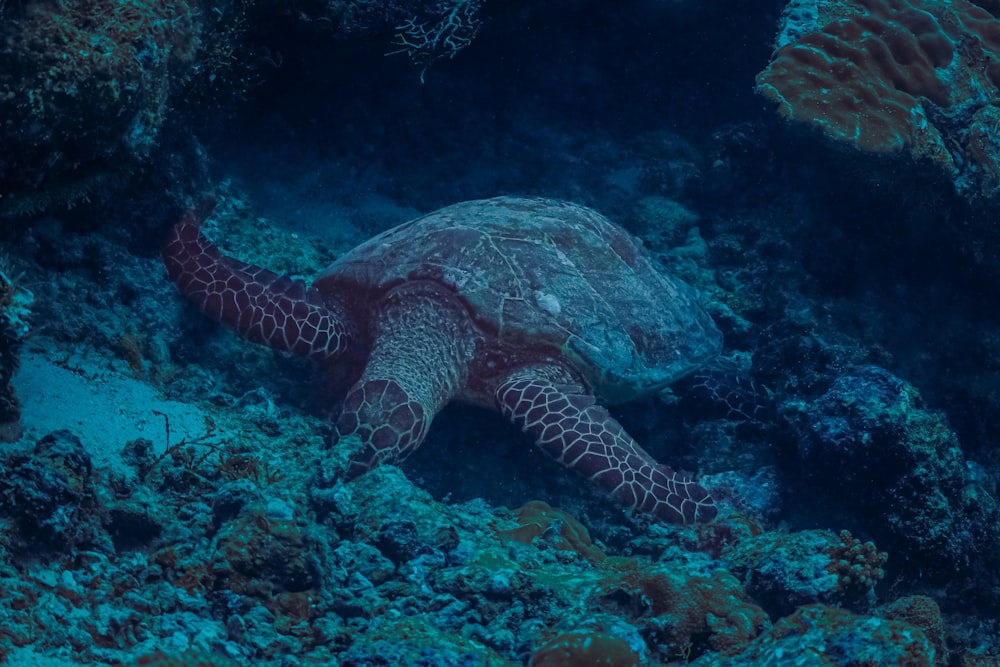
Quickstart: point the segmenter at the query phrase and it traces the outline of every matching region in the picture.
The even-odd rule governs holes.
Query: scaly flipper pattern
[[[604,488],[633,509],[676,524],[712,520],[718,511],[703,487],[653,460],[596,401],[623,402],[655,393],[719,355],[721,334],[689,285],[660,272],[635,238],[595,211],[567,202],[527,197],[502,197],[456,204],[389,229],[339,257],[310,286],[224,255],[199,231],[214,202],[206,200],[185,214],[166,240],[162,254],[170,276],[201,310],[253,341],[321,360],[339,394],[346,387],[331,464],[350,478],[382,463],[402,460],[420,446],[435,415],[452,399],[497,409],[532,435],[545,452]]]
[[[338,435],[338,448],[344,448],[343,455],[349,457],[346,472],[347,478],[352,479],[382,463],[398,462],[422,443],[430,422],[420,402],[413,400],[397,382],[390,380],[373,380],[362,381],[351,389],[346,397],[342,412],[336,423]]]
[[[346,450],[340,455],[348,457],[347,477],[354,477],[379,464],[402,461],[422,444],[433,417],[455,396],[467,379],[467,367],[474,354],[476,338],[466,312],[447,296],[439,286],[420,281],[399,286],[381,299],[376,310],[374,341],[362,376],[348,392],[337,425],[338,447]]]
[[[497,404],[501,412],[533,437],[540,448],[563,465],[576,471],[603,488],[630,508],[668,522],[689,524],[713,519],[718,511],[705,489],[666,466],[658,463],[634,441],[617,421],[578,386],[552,381],[559,369],[535,368],[516,373],[499,384],[496,394]]]
[[[183,294],[189,298],[205,313],[231,327],[249,340],[275,348],[313,357],[330,358],[340,355],[349,343],[350,335],[344,320],[333,304],[328,303],[318,291],[305,284],[224,255],[200,231],[201,225],[214,208],[215,199],[206,198],[187,212],[173,228],[163,246],[163,258],[170,278],[176,282]]]

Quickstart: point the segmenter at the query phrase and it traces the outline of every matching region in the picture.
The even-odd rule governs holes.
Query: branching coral
[[[846,530],[841,530],[839,534],[841,544],[830,550],[831,562],[829,571],[837,575],[839,587],[846,590],[857,589],[869,592],[884,576],[883,566],[888,558],[887,553],[879,551],[873,542],[862,542]]]
[[[394,46],[399,48],[387,55],[406,53],[416,65],[420,66],[420,80],[423,84],[426,71],[434,62],[446,58],[452,58],[471,43],[478,32],[481,22],[479,16],[480,0],[453,0],[440,3],[437,14],[429,18],[413,17],[397,27],[399,31],[395,37]]]
[[[838,534],[825,530],[810,530],[791,533],[768,532],[742,541],[723,555],[723,559],[736,577],[742,581],[747,592],[773,616],[789,614],[797,606],[814,602],[865,607],[871,606],[875,586],[884,576],[883,566],[887,556],[871,542],[863,543],[844,529]]]

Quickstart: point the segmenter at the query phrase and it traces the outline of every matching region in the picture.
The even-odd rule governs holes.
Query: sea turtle
[[[712,520],[717,510],[707,492],[695,482],[654,461],[594,399],[613,405],[660,390],[719,354],[722,336],[690,286],[659,271],[636,239],[591,208],[551,199],[506,196],[455,204],[392,228],[346,253],[315,279],[311,286],[224,255],[199,232],[213,205],[209,201],[190,209],[174,227],[164,245],[164,260],[170,277],[200,309],[255,342],[320,359],[350,378],[337,426],[337,450],[349,452],[343,470],[349,479],[383,462],[399,461],[421,445],[433,417],[453,398],[498,410],[527,432],[545,452],[602,487],[630,508],[672,523]]]

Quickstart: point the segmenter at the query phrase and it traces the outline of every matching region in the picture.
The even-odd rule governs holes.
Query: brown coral
[[[186,0],[105,2],[98,0],[69,0],[57,3],[35,1],[15,5],[16,12],[0,23],[0,116],[6,120],[0,137],[6,146],[6,161],[0,168],[0,214],[20,214],[58,203],[69,206],[93,188],[148,155],[165,120],[172,94],[190,71],[199,43],[195,10]]]
[[[171,654],[160,651],[138,658],[134,663],[134,667],[238,667],[238,663],[226,657],[199,651],[190,650],[181,653]]]
[[[708,649],[725,654],[733,654],[743,649],[755,637],[770,625],[767,615],[761,608],[745,599],[739,583],[729,571],[719,570],[703,576],[692,576],[679,568],[629,557],[609,557],[602,567],[612,575],[606,582],[616,590],[608,591],[606,597],[616,597],[616,593],[625,593],[625,599],[636,605],[635,614],[647,617],[648,623],[645,632],[654,643],[668,646],[672,656],[681,657],[688,655],[694,642],[704,638]]]
[[[804,34],[777,50],[770,65],[757,78],[757,91],[778,103],[781,113],[791,119],[811,124],[833,138],[874,154],[907,151],[916,158],[926,158],[944,167],[955,179],[957,187],[968,187],[966,170],[980,186],[994,187],[998,181],[996,146],[982,139],[982,131],[970,131],[978,121],[970,120],[975,112],[994,108],[1000,101],[1000,23],[990,13],[966,0],[957,0],[944,4],[921,0],[850,0],[835,4]]]
[[[0,442],[14,442],[21,436],[20,415],[20,404],[13,390],[12,380],[19,367],[21,347],[28,330],[29,310],[34,298],[31,292],[10,278],[0,268]]]
[[[589,532],[584,525],[569,513],[552,507],[542,501],[530,501],[514,512],[518,527],[499,531],[501,539],[530,544],[536,538],[542,537],[551,542],[556,549],[567,551],[574,551],[593,562],[601,562],[606,558],[606,554],[592,542]]]
[[[640,664],[640,657],[624,638],[604,630],[592,628],[579,628],[555,636],[533,652],[528,667],[573,667],[583,665],[599,665],[607,667],[630,667]]]
[[[844,590],[855,590],[868,591],[884,577],[883,567],[888,557],[885,552],[880,552],[872,541],[864,542],[854,537],[848,530],[841,530],[839,536],[841,543],[831,548],[829,552],[831,560],[828,570],[837,576],[839,587]]]
[[[921,630],[936,649],[938,659],[936,664],[947,664],[948,651],[945,639],[945,629],[941,609],[933,599],[924,595],[912,595],[898,599],[877,609],[878,616],[886,619],[904,622]]]

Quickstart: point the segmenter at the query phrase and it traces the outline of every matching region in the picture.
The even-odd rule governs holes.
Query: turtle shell
[[[500,197],[455,204],[392,228],[346,253],[317,278],[313,286],[335,299],[358,294],[366,304],[406,281],[433,281],[454,291],[488,341],[501,349],[517,351],[520,359],[561,357],[581,374],[592,390],[607,402],[625,401],[666,386],[719,354],[722,336],[689,285],[658,270],[637,240],[597,212],[575,204],[540,198]]]

